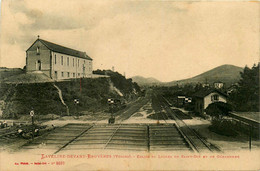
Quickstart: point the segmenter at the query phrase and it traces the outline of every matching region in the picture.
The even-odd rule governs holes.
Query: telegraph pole
[[[114,109],[115,105],[114,107],[115,103],[115,100],[113,99],[108,99],[109,109],[110,107],[111,113],[111,117],[110,117],[108,122],[110,123],[108,124],[114,124],[115,122],[114,113]]]
[[[33,108],[30,112],[30,114],[32,122],[32,139],[34,139],[34,111]]]
[[[74,99],[74,103],[76,106],[76,113],[78,116],[78,111],[79,99]]]
[[[251,152],[252,142],[252,125],[249,125],[249,149]]]

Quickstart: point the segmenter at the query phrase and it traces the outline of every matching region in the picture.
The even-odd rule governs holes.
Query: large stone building
[[[51,78],[55,80],[60,80],[64,79],[77,78],[88,77],[92,75],[92,59],[84,52],[79,51],[55,44],[39,38],[38,35],[38,39],[30,46],[26,52],[26,72],[42,72]]]

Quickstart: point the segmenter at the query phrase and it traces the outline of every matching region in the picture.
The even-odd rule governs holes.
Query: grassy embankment
[[[67,114],[67,110],[65,105],[63,105],[58,94],[58,90],[54,87],[53,83],[43,83],[21,84],[3,84],[2,82],[0,89],[0,100],[4,100],[3,118],[19,118],[24,115],[29,115],[29,111],[33,108],[36,115],[44,115],[48,114],[65,115]],[[64,101],[68,107],[70,115],[75,115],[83,111],[94,112],[102,111],[107,109],[107,98],[114,97],[118,96],[110,90],[110,84],[108,78],[104,78],[90,79],[86,78],[81,80],[81,89],[80,86],[80,79],[68,81],[58,82],[54,83],[62,90],[62,96]],[[74,99],[79,99],[79,104],[75,106]]]

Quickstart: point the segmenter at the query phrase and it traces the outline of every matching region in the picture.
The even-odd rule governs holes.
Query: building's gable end
[[[48,48],[49,47],[44,44],[44,43],[37,39],[26,51],[26,52],[31,51],[36,51],[37,47],[41,48],[39,49],[42,50],[51,50]]]
[[[227,98],[223,94],[216,91],[213,91],[213,92],[204,97],[204,109],[205,109],[207,108],[209,104],[216,102],[222,102],[226,103]],[[214,97],[214,95],[218,95],[218,99],[214,99],[213,95]]]
[[[32,47],[32,46],[36,45],[35,44],[38,40],[39,39],[35,40],[33,44],[26,50],[26,52],[30,50]]]
[[[204,99],[207,98],[208,98],[214,95],[217,95],[221,97],[226,99],[226,96],[223,96],[222,94],[215,91],[216,92],[213,92],[205,96]]]

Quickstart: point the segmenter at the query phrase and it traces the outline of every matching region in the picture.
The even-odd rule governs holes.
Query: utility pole
[[[32,121],[32,139],[34,139],[34,130],[35,132],[34,125],[34,110],[32,110],[31,109],[30,114]]]
[[[76,106],[76,113],[78,116],[78,111],[79,99],[74,99],[74,103]]]
[[[252,142],[252,132],[253,128],[252,130],[252,125],[249,125],[249,149],[251,152]]]
[[[109,109],[110,107],[111,113],[111,117],[109,119],[108,123],[110,124],[114,124],[115,122],[114,112],[115,104],[115,99],[108,99]]]

